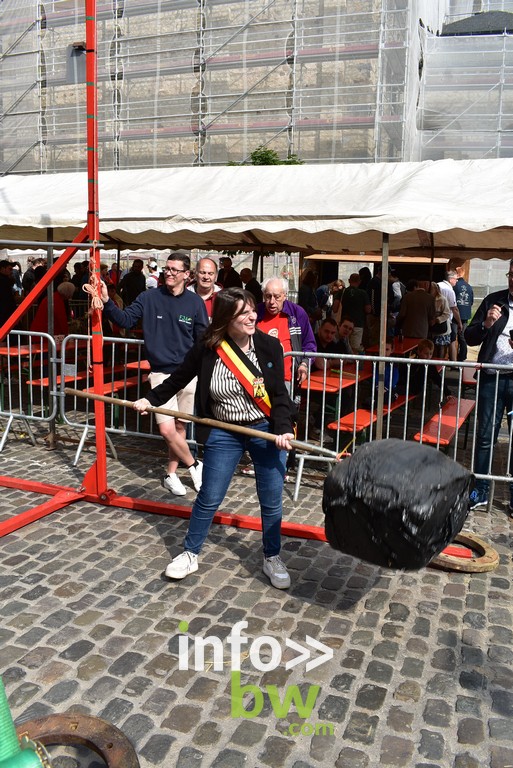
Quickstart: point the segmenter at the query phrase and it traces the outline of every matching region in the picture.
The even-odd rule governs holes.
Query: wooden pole
[[[214,428],[218,428],[251,437],[261,438],[270,442],[274,442],[276,438],[275,434],[260,431],[249,427],[197,416],[187,413],[154,406],[150,406],[147,412],[158,413]],[[71,396],[89,399],[127,408],[134,409],[134,403],[130,401],[66,387],[64,393]],[[306,452],[313,453],[335,459],[340,458],[337,453],[323,447],[292,439],[290,443],[293,449]]]

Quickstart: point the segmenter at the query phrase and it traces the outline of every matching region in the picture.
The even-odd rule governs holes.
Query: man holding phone
[[[484,369],[480,376],[477,406],[477,428],[474,470],[476,474],[492,474],[493,447],[496,444],[505,410],[508,415],[508,423],[511,418],[510,413],[513,409],[513,260],[511,260],[507,274],[508,282],[508,289],[492,293],[485,297],[465,331],[465,339],[470,346],[481,345],[478,357],[478,362],[512,366],[510,370],[501,370],[498,377],[493,369]],[[479,478],[470,496],[470,509],[488,506],[489,481]],[[513,482],[510,486],[509,514],[513,518]],[[509,473],[513,474],[513,450],[510,459]]]

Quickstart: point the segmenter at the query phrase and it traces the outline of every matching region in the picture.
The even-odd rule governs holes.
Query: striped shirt
[[[216,419],[230,423],[247,423],[265,419],[265,415],[246,391],[236,377],[227,367],[219,357],[215,363],[210,385],[210,394],[212,410]],[[255,351],[252,347],[245,354],[258,369],[258,362]]]

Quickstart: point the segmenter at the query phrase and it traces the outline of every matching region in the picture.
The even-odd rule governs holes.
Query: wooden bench
[[[465,367],[462,372],[461,387],[462,395],[465,396],[467,388],[475,391],[477,382],[475,376],[477,372],[478,368],[476,367]]]
[[[99,394],[107,396],[113,396],[126,389],[136,387],[139,383],[143,383],[147,380],[147,376],[142,376],[136,375],[131,377],[110,381],[105,381],[103,384],[103,390]],[[86,392],[95,392],[95,386],[91,386],[84,390]]]
[[[104,376],[108,379],[104,382],[103,391],[99,394],[109,395],[113,395],[120,391],[124,388],[124,379],[116,380],[107,380],[117,373],[126,372],[126,367],[123,363],[115,366],[104,368]],[[62,384],[74,386],[81,382],[93,382],[93,374],[91,370],[85,370],[76,372],[72,375],[67,375],[57,374],[55,386],[58,390]],[[44,390],[48,389],[50,382],[49,376],[43,378],[27,380],[26,383],[28,390],[28,413],[31,414],[33,404],[37,398],[34,397],[34,390]],[[133,386],[137,384],[138,376],[134,376],[127,380],[129,386]],[[94,387],[91,385],[85,391],[89,392],[94,391]],[[43,413],[46,407],[43,404]]]
[[[466,424],[464,444],[464,449],[467,444],[469,426],[470,422],[469,418],[476,405],[475,400],[465,399],[460,399],[458,404],[458,398],[450,396],[447,400],[439,412],[433,415],[424,425],[421,432],[415,433],[413,440],[437,447],[441,446],[447,449],[451,441],[463,425]]]
[[[106,381],[104,382],[102,391],[98,393],[108,397],[116,397],[119,393],[138,386],[146,381],[148,377],[146,374],[142,376],[136,375],[118,380]],[[119,415],[120,413],[119,406],[113,405],[113,423],[116,430],[119,426]],[[95,392],[95,386],[90,386],[83,391],[88,392]]]
[[[354,442],[354,437],[368,428],[377,421],[377,413],[375,408],[372,412],[370,410],[359,408],[355,412],[347,414],[337,421],[332,422],[327,425],[327,428],[334,431],[338,431],[346,433],[352,433],[354,436],[352,442]],[[383,416],[386,416],[399,408],[403,407],[406,403],[415,399],[416,395],[410,395],[407,397],[404,395],[399,395],[389,406],[385,405],[383,409]]]
[[[86,370],[78,371],[72,375],[65,375],[64,377],[60,374],[57,375],[57,387],[63,382],[66,384],[70,384],[93,379],[93,374],[91,370],[85,369]],[[31,379],[26,382],[27,386],[35,388],[47,388],[49,385],[49,377],[43,377],[45,378]],[[104,375],[107,375],[111,373],[120,373],[128,367],[123,364],[119,364],[113,367],[104,367]]]
[[[131,377],[110,381],[104,382],[102,391],[97,394],[102,394],[109,397],[114,397],[121,392],[137,386],[142,383],[146,382],[148,377],[145,373],[143,376],[135,375]],[[91,425],[87,424],[84,428],[73,462],[73,466],[77,466],[81,452],[85,443]],[[120,406],[112,404],[113,425],[115,429],[119,429],[120,415]],[[115,458],[117,458],[115,449],[111,442],[107,432],[105,433],[112,451]],[[95,392],[95,386],[91,386],[82,391],[87,392]],[[128,366],[121,366],[124,371]]]

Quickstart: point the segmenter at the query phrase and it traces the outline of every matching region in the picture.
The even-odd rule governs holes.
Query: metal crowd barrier
[[[80,430],[81,436],[72,465],[77,466],[83,448],[90,433],[94,433],[94,402],[85,398],[66,395],[64,391],[65,387],[93,392],[93,375],[89,357],[90,353],[89,336],[72,335],[63,340],[61,358],[63,375],[61,379],[59,396],[60,402],[60,412],[63,423]],[[103,359],[104,381],[103,390],[100,394],[116,399],[133,401],[143,396],[148,391],[147,377],[150,370],[148,362],[144,359],[144,342],[138,339],[115,337],[104,337]],[[120,434],[162,440],[153,414],[143,415],[131,409],[119,406],[114,403],[105,403],[106,435],[112,455],[117,458],[110,434]],[[196,447],[194,425],[190,424],[187,428],[187,439],[193,451]]]
[[[8,435],[16,422],[21,422],[33,445],[37,444],[30,424],[52,421],[57,413],[57,400],[52,392],[55,388],[58,364],[56,340],[47,334],[18,330],[9,333],[0,345],[0,417],[6,421],[0,441],[0,452],[4,448]]]
[[[416,358],[290,353],[286,353],[297,360],[306,357],[311,358],[311,366],[301,392],[298,437],[307,442],[315,442],[340,454],[351,453],[359,444],[377,439],[378,416],[382,414],[382,438],[394,437],[426,444],[442,451],[474,472],[476,457],[477,421],[478,411],[476,407],[482,376],[493,376],[497,389],[500,374],[513,375],[512,367],[470,362],[460,363],[436,360],[420,360]],[[508,416],[508,426],[503,419],[496,444],[492,444],[486,473],[475,473],[477,478],[483,478],[493,482],[513,482],[509,469],[512,451],[513,422]],[[382,411],[378,408],[377,385],[386,368],[400,372],[402,386],[398,399],[393,399],[390,391],[384,393]],[[329,467],[334,460],[303,452],[297,459],[298,465],[294,495],[297,500],[305,462],[324,463]],[[433,366],[440,372],[441,390],[434,385],[426,373]],[[444,388],[450,388],[450,398],[443,397]],[[420,379],[422,383],[420,390],[412,385]],[[424,372],[419,377],[419,368]]]
[[[309,354],[312,362],[304,386],[294,393],[298,404],[298,439],[314,442],[340,454],[353,452],[359,444],[381,438],[395,437],[433,445],[473,471],[476,459],[477,409],[474,405],[484,376],[493,376],[497,389],[500,374],[513,375],[512,367],[395,357]],[[76,334],[66,337],[60,346],[47,334],[14,331],[0,344],[0,419],[7,421],[0,441],[0,451],[4,448],[11,428],[20,420],[33,445],[35,440],[31,424],[58,421],[79,431],[81,435],[73,463],[77,464],[87,438],[95,430],[93,402],[89,400],[64,394],[64,387],[93,391],[90,336]],[[146,379],[148,371],[142,340],[106,336],[104,340],[104,394],[118,399],[135,400],[147,391]],[[111,435],[119,434],[161,439],[153,415],[144,416],[132,410],[106,403],[107,441],[112,454],[116,454]],[[503,421],[497,440],[490,451],[487,472],[476,475],[494,482],[513,482],[509,469],[512,453],[512,426],[510,418],[508,425]],[[399,404],[386,392],[380,410],[375,385],[387,369],[401,371],[402,391]],[[294,496],[297,501],[305,463],[320,463],[328,470],[333,460],[302,452],[296,457],[297,467]],[[439,370],[443,386],[451,388],[450,404],[426,374],[432,365]],[[419,381],[418,367],[423,369],[422,386],[418,392],[412,384]],[[287,353],[295,361],[306,356],[301,353]],[[194,432],[189,441],[194,446]]]
[[[87,438],[95,429],[94,402],[89,399],[65,395],[64,387],[92,392],[94,388],[92,367],[90,357],[91,352],[90,337],[78,334],[66,337],[63,342],[61,353],[62,373],[59,390],[60,412],[63,423],[80,431],[81,435],[73,463],[76,467]],[[147,389],[146,382],[149,367],[144,358],[144,346],[142,340],[117,337],[104,337],[103,357],[104,387],[100,394],[123,400],[135,400],[142,396]],[[153,415],[144,416],[134,411],[112,404],[105,404],[106,437],[112,454],[116,458],[116,452],[109,435],[119,434],[161,439]]]

